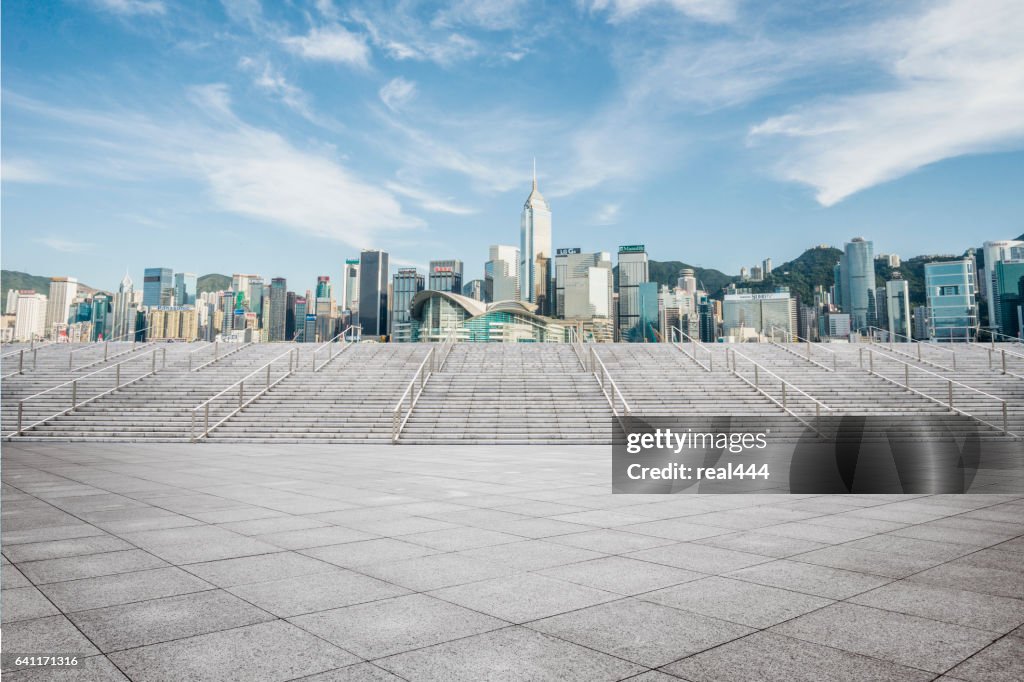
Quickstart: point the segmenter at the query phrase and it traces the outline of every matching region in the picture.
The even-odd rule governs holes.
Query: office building
[[[983,244],[983,251],[984,269],[978,281],[979,294],[985,299],[988,313],[988,326],[998,330],[1002,329],[1002,311],[999,302],[1001,292],[997,280],[997,268],[999,263],[1024,261],[1024,241],[1016,240],[1003,240],[1001,241],[988,241]],[[1012,296],[1015,287],[1011,287],[1010,292]]]
[[[77,279],[73,277],[53,277],[50,281],[50,288],[47,300],[45,327],[45,333],[56,338],[54,331],[55,327],[66,325],[69,320],[70,308],[77,295],[78,285]]]
[[[762,277],[767,278],[771,275],[773,267],[772,260],[771,258],[767,258],[762,261]]]
[[[847,313],[841,313],[833,312],[826,315],[826,333],[828,337],[838,339],[848,339],[852,331],[851,322],[851,316]]]
[[[331,298],[331,290],[330,277],[327,275],[320,275],[317,280],[316,293],[315,297],[319,299],[322,298]]]
[[[773,293],[741,293],[725,295],[723,301],[723,334],[744,340],[761,335],[785,338],[797,332],[796,315],[796,303],[787,290]]]
[[[680,270],[677,282],[677,288],[682,291],[691,295],[696,295],[698,288],[698,283],[695,275],[695,271],[691,268],[684,268]]]
[[[463,284],[461,295],[480,301],[486,301],[484,294],[485,290],[485,281],[481,279],[474,279]]]
[[[489,249],[489,259],[485,265],[485,277],[484,300],[490,302],[509,300],[520,300],[519,264],[520,260],[519,249],[514,246],[506,245],[492,245]]]
[[[390,334],[406,333],[410,320],[410,307],[413,299],[417,293],[424,290],[424,277],[413,268],[405,268],[400,270],[393,276],[392,287],[390,324]],[[449,291],[445,289],[436,289],[436,291]],[[435,265],[431,263],[432,273]],[[436,266],[440,267],[452,267],[450,266]]]
[[[359,295],[359,259],[346,259],[344,268],[342,305],[344,309],[354,314],[358,311]]]
[[[231,289],[235,292],[241,292],[243,305],[238,307],[244,308],[248,300],[248,296],[250,291],[250,282],[253,280],[260,280],[263,278],[257,274],[233,273],[232,278]]]
[[[302,296],[295,296],[294,301],[293,313],[294,319],[295,329],[291,340],[299,342],[306,342],[305,330],[307,311],[307,299]]]
[[[119,286],[118,292],[114,293],[111,330],[111,339],[118,341],[134,340],[137,308],[134,301],[135,295],[133,283],[127,271]]]
[[[463,274],[463,264],[461,260],[452,259],[448,260],[432,260],[429,264],[429,276],[428,289],[435,291],[446,291],[458,294],[462,294]]]
[[[337,319],[335,299],[329,297],[315,297],[315,337],[318,342],[326,342],[333,338],[340,330],[336,330]],[[330,289],[329,284],[327,288],[322,290],[329,293]]]
[[[15,304],[15,322],[13,336],[14,340],[27,342],[43,338],[46,331],[46,322],[48,307],[47,296],[31,291],[19,291]]]
[[[271,342],[277,342],[289,340],[287,334],[287,306],[288,300],[287,283],[285,278],[277,277],[271,279],[269,290],[269,307],[265,327],[267,331],[267,339]]]
[[[97,293],[93,296],[90,311],[90,321],[92,325],[92,341],[107,340],[111,340],[112,325],[111,304],[111,297],[104,293]]]
[[[856,237],[846,244],[840,260],[842,311],[851,315],[851,324],[855,331],[861,331],[869,327],[870,311],[874,306],[875,273],[874,268],[873,243],[861,237]]]
[[[174,289],[173,274],[173,270],[169,268],[155,267],[144,269],[143,296],[142,306],[156,306],[161,305],[161,301],[165,299],[165,291]]]
[[[916,340],[929,340],[929,327],[930,324],[927,306],[916,306],[913,310],[913,338]]]
[[[649,267],[647,255],[644,244],[620,246],[618,252],[618,298],[617,335],[619,340],[625,341],[629,340],[634,330],[640,322],[640,302],[639,285],[649,281]]]
[[[998,325],[996,330],[1000,333],[1013,337],[1019,336],[1022,322],[1019,311],[1020,306],[1024,301],[1024,259],[1012,261],[1001,261],[996,263],[993,269],[994,275],[992,282],[993,293],[989,302],[995,299]]]
[[[550,302],[552,243],[552,213],[547,202],[538,190],[536,175],[536,168],[534,172],[532,191],[524,204],[521,216],[521,230],[519,270],[521,300],[538,305],[538,314],[545,315],[550,314]]]
[[[978,309],[976,297],[974,263],[973,259],[966,258],[961,260],[926,263],[924,267],[925,275],[925,287],[929,319],[929,338],[948,341],[970,341],[976,338],[978,327]]]
[[[887,281],[885,289],[886,301],[887,329],[893,336],[894,340],[901,341],[908,341],[911,336],[911,323],[908,282],[899,277],[897,272],[892,280]]]
[[[194,305],[196,302],[197,288],[197,275],[193,273],[181,272],[174,274],[175,300],[178,305]]]
[[[387,252],[378,250],[363,250],[360,256],[359,279],[359,321],[364,336],[370,338],[383,336],[388,333],[388,315],[389,257]]]
[[[295,340],[296,328],[296,292],[288,291],[286,295],[285,340],[290,341]]]
[[[597,318],[613,321],[612,295],[613,291],[613,267],[610,253],[606,252],[582,253],[580,248],[565,248],[557,250],[555,258],[555,317],[573,320],[589,320]]]

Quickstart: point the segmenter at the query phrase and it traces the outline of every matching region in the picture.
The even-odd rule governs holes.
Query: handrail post
[[[118,363],[115,367],[115,376],[116,374],[115,388],[120,388],[120,371],[121,363]]]
[[[874,354],[869,351],[869,369],[870,373],[874,374],[874,364],[873,362]]]
[[[1006,354],[1005,349],[1000,350],[1001,354],[1002,374],[1007,374],[1006,363]]]
[[[754,381],[755,388],[759,388],[759,376],[758,365],[754,363],[754,375],[755,383]]]
[[[33,356],[33,370],[37,370],[37,364],[38,348],[34,348],[33,350],[32,348]]]
[[[77,402],[77,380],[72,382],[72,396],[71,407],[72,411],[75,407]]]
[[[948,383],[948,402],[950,410],[952,411],[954,410],[953,403],[953,384],[951,380]]]
[[[904,363],[905,375],[905,385],[908,389],[909,387],[909,365],[906,363]]]
[[[24,349],[22,349],[19,354],[19,368],[18,372],[20,375],[24,373],[23,369],[24,365]]]
[[[152,355],[152,364],[151,373],[155,373],[156,371],[156,354],[155,351]]]
[[[17,433],[19,436],[22,435],[23,416],[23,410],[24,406],[23,401],[19,401],[18,405],[17,422]],[[1004,405],[1004,421],[1005,419],[1005,403]]]

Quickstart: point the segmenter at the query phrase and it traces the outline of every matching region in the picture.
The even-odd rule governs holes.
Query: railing
[[[1024,360],[1024,354],[1004,349],[985,348],[980,350],[984,350],[988,355],[988,366],[990,370],[996,370],[1001,372],[1001,374],[1017,378],[1024,379],[1024,376],[1008,370],[1007,359],[1008,357],[1020,360]],[[998,357],[998,361],[993,361]]]
[[[870,342],[880,345],[887,342],[889,351],[913,358],[911,354],[895,348],[893,337],[907,340],[896,342],[901,344],[912,343],[916,345],[916,358],[919,362],[926,363],[947,371],[955,371],[957,367],[956,351],[933,343],[924,344],[920,341],[904,335],[875,327],[869,325],[868,330]],[[924,358],[922,354],[922,348],[926,344],[931,349],[942,351],[952,357],[952,367],[944,366],[933,360]],[[887,335],[886,341],[880,341],[875,338],[875,331]]]
[[[132,352],[136,350],[138,342],[133,338],[131,348],[120,352],[113,355],[109,355],[109,342],[116,342],[128,334],[134,334],[141,332],[148,331],[149,326],[137,332],[129,332],[114,339],[110,339],[99,342],[95,342],[70,351],[68,369],[74,371],[78,371],[109,360]],[[84,351],[96,349],[102,343],[104,354],[102,359],[87,363],[76,368],[73,365],[75,354]],[[153,344],[151,342],[143,342],[142,347],[146,347]]]
[[[188,356],[189,360],[189,372],[198,371],[222,359],[239,352],[245,348],[253,344],[253,342],[237,343],[231,343],[232,349],[225,353],[221,353],[220,347],[223,342],[215,341],[189,352]],[[205,362],[193,367],[195,354],[209,349],[212,345],[213,357]]]
[[[31,353],[32,368],[33,372],[37,367],[37,360],[38,348],[29,347],[28,349],[23,348],[0,356],[0,363],[4,359],[17,355],[18,357],[18,370],[2,376],[3,379],[22,374],[25,372],[25,356],[26,350]]]
[[[886,381],[948,408],[952,412],[967,416],[1008,436],[1017,437],[1008,430],[1007,401],[961,382],[951,379],[917,366],[913,366],[897,358],[882,354],[870,348],[858,348],[860,368],[867,370],[869,374],[879,377]],[[1001,411],[1002,421],[1002,428],[956,407],[954,403],[954,385],[995,401]],[[938,398],[915,388],[911,387],[910,382],[911,370],[923,373],[947,383],[947,398],[945,402]],[[903,383],[876,371],[874,359],[874,355],[879,355],[883,358],[898,363],[903,366]],[[864,354],[866,350],[868,357],[868,367],[864,363]]]
[[[293,373],[298,368],[298,358],[297,349],[292,348],[276,357],[244,377],[198,405],[191,410],[191,418],[190,435],[192,442],[197,442],[203,438],[208,437],[211,432]],[[234,391],[237,387],[238,395],[237,406],[212,425],[210,423],[210,406],[216,400]],[[255,392],[247,394],[245,388],[245,382],[258,375],[262,377],[265,372],[263,387]],[[288,370],[274,380],[272,376],[274,363],[288,356]],[[203,416],[203,431],[196,436],[196,419],[201,409]]]
[[[399,442],[400,434],[408,420],[417,401],[423,390],[436,362],[435,348],[431,348],[417,369],[408,385],[396,404],[392,411],[392,441],[395,445]],[[408,401],[408,409],[404,408]],[[418,390],[415,389],[418,382]]]
[[[800,354],[794,349],[774,341],[776,326],[771,326],[772,336],[770,343],[792,354],[807,360],[810,363],[832,372],[837,371],[837,353],[821,344],[815,344],[808,339],[803,338],[787,330],[780,330],[786,333],[790,343],[806,343],[806,356]],[[814,359],[812,353],[812,348],[818,348],[831,356],[831,367]]]
[[[134,383],[144,378],[157,373],[157,357],[159,353],[162,357],[161,370],[166,366],[166,348],[155,349],[143,354],[100,369],[67,382],[55,386],[23,399],[18,402],[17,423],[17,430],[7,436],[16,435],[21,436],[24,431],[40,425],[60,416],[66,415],[79,407]],[[23,426],[24,409],[27,402],[66,386],[71,386],[71,403],[68,408],[27,426]],[[96,395],[78,402],[78,382],[110,370],[114,370],[115,378],[113,387]],[[152,365],[149,371],[139,376],[122,383],[121,378],[121,366],[130,362],[134,362],[143,358],[148,355],[152,357]]]
[[[453,328],[445,339],[440,345],[438,349],[439,355],[439,360],[435,371],[442,371],[449,355],[457,339],[456,334],[456,330]]]
[[[587,370],[587,364],[585,359],[586,355],[586,351],[578,329],[575,327],[568,327],[569,337],[569,342],[580,364],[582,369]]]
[[[345,350],[361,336],[361,326],[357,325],[353,325],[346,328],[340,333],[315,349],[312,353],[312,360],[313,372],[317,372],[333,360],[334,358]],[[317,357],[321,350],[326,348],[328,352],[328,356],[326,360],[318,366],[317,363]],[[339,345],[336,341],[340,338],[343,339],[340,349],[335,352],[335,347]],[[358,329],[359,335],[355,334]],[[345,342],[346,337],[350,340]]]
[[[1016,343],[1014,344],[1024,345],[1024,338],[1004,334],[991,329],[981,328],[978,332],[978,340],[974,343],[980,343],[981,341],[980,337],[983,335],[988,335],[992,348],[995,348],[995,343],[997,342]]]
[[[614,416],[618,417],[627,416],[631,413],[631,408],[609,372],[597,353],[595,347],[590,347],[590,368],[610,405]],[[622,413],[619,412],[618,403],[622,405]]]
[[[698,365],[710,373],[713,368],[713,355],[710,349],[709,349],[700,342],[694,339],[677,327],[672,326],[670,330],[670,339],[673,345],[681,350],[684,354],[689,356]],[[697,357],[697,349],[707,354],[707,364],[702,363]],[[684,337],[691,347],[688,354],[683,341]],[[675,341],[677,333],[679,341]]]
[[[811,401],[814,406],[816,420],[820,419],[822,410],[833,412],[832,408],[766,368],[762,365],[732,348],[728,348],[726,354],[727,366],[734,375],[745,382],[767,398],[820,435],[817,425],[812,425],[790,407],[789,396],[794,393]],[[764,375],[775,378],[781,386],[781,401],[769,393],[763,386],[762,379]],[[753,377],[752,381],[742,374],[737,362],[737,356],[750,363],[753,369]]]

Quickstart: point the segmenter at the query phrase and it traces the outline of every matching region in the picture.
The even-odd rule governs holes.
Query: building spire
[[[536,159],[534,156],[533,161],[533,183],[532,188],[535,192],[537,189],[537,182],[536,163]]]

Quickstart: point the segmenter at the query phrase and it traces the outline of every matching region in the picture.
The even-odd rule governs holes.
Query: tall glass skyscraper
[[[429,264],[429,276],[428,289],[436,291],[444,291],[461,294],[463,278],[463,264],[461,260],[455,259],[448,260],[432,260]]]
[[[858,236],[846,244],[840,263],[842,310],[851,315],[851,327],[857,331],[865,329],[869,324],[869,314],[873,304],[875,281],[873,243]]]
[[[388,282],[389,260],[388,253],[380,250],[362,250],[360,258],[359,285],[359,321],[364,336],[368,337],[385,336],[388,332]]]
[[[895,278],[886,282],[887,323],[887,329],[895,335],[894,340],[903,342],[908,341],[911,334],[911,321],[909,301],[909,290],[907,281],[899,278]]]
[[[174,274],[175,302],[176,306],[193,305],[196,303],[197,287],[197,275],[193,273],[180,272]]]
[[[976,298],[974,262],[971,258],[953,261],[929,263],[925,264],[925,287],[928,307],[929,323],[929,336],[934,339],[966,341],[975,339],[979,322]]]
[[[343,283],[344,288],[343,297],[343,309],[353,313],[358,310],[359,300],[359,259],[347,259],[345,263]]]
[[[390,320],[390,334],[394,335],[406,331],[410,320],[410,307],[413,297],[419,292],[424,290],[424,277],[413,268],[399,269],[393,278],[391,311]]]
[[[267,325],[269,341],[283,341],[288,340],[286,336],[287,304],[287,287],[286,278],[272,278],[270,286],[268,319]]]
[[[144,272],[143,295],[143,306],[160,306],[166,289],[173,289],[173,269],[157,267],[155,268],[146,268]]]
[[[520,256],[519,251],[515,246],[507,245],[491,245],[489,249],[489,259],[485,264],[485,275],[484,300],[490,302],[508,300],[520,300],[519,275]]]
[[[626,245],[619,247],[618,258],[618,284],[619,298],[617,327],[619,340],[631,340],[632,330],[640,323],[641,307],[639,288],[640,284],[649,281],[648,259],[644,245]]]
[[[535,167],[531,192],[524,205],[521,217],[521,233],[519,275],[520,293],[521,300],[537,304],[540,315],[548,314],[550,279],[550,262],[552,255],[552,215],[549,205],[538,189]]]

